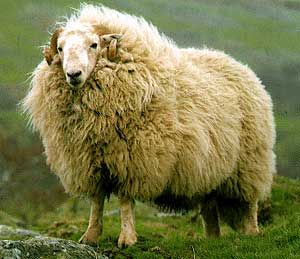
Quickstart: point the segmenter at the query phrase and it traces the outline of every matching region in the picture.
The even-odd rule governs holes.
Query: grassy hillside
[[[158,211],[141,203],[137,203],[136,210],[136,220],[138,236],[138,242],[135,246],[120,250],[116,247],[117,239],[120,229],[120,223],[117,202],[115,198],[106,204],[104,215],[104,233],[100,240],[98,250],[108,256],[116,256],[113,258],[300,258],[300,240],[299,236],[300,230],[300,181],[290,179],[282,177],[277,177],[273,186],[271,216],[264,224],[260,224],[261,234],[255,237],[239,235],[223,224],[221,229],[223,236],[219,239],[208,239],[204,237],[201,220],[192,220],[193,213],[181,215],[159,217]],[[34,229],[51,236],[77,240],[85,230],[88,222],[88,214],[89,210],[87,201],[82,200],[76,204],[74,200],[70,201],[54,211],[41,217]]]

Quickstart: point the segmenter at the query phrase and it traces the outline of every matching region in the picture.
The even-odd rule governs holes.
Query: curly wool
[[[235,197],[248,201],[262,198],[269,193],[275,168],[275,158],[273,150],[275,135],[271,100],[260,81],[251,70],[222,52],[206,49],[181,49],[165,36],[160,34],[154,26],[139,18],[104,7],[86,5],[62,25],[75,27],[86,23],[105,28],[110,33],[122,34],[122,48],[133,55],[133,62],[123,63],[114,63],[100,57],[93,72],[82,88],[74,90],[67,83],[60,63],[49,65],[43,60],[34,72],[30,90],[24,101],[24,106],[35,129],[39,131],[42,138],[48,163],[53,171],[59,176],[66,190],[73,194],[93,196],[101,190],[144,200],[156,200],[162,204],[169,201],[166,197],[181,197],[192,199],[215,191],[227,197]]]

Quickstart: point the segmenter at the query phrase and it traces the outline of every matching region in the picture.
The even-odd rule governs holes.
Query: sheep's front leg
[[[92,199],[91,209],[88,228],[87,229],[83,236],[80,238],[79,242],[82,243],[92,245],[97,245],[98,237],[102,234],[103,222],[103,212],[105,196],[103,193],[102,193],[97,196],[94,196]]]
[[[136,243],[137,241],[137,237],[135,229],[134,216],[134,200],[124,197],[119,197],[120,206],[121,218],[121,232],[119,236],[118,243],[118,247],[123,248],[121,247],[130,246]]]

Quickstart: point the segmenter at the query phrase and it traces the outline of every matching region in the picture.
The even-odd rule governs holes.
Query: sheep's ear
[[[53,56],[49,47],[44,47],[43,53],[44,57],[48,64],[50,66],[52,62],[53,58]]]
[[[51,65],[53,61],[55,55],[58,53],[57,48],[57,40],[59,36],[59,35],[62,31],[62,28],[57,28],[53,33],[51,37],[50,44],[50,46],[45,47],[43,53],[46,60],[49,66],[50,65]]]

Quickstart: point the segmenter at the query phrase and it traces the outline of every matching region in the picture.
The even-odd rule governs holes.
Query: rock
[[[32,237],[40,236],[42,235],[37,232],[33,231],[24,229],[16,229],[12,227],[4,225],[0,225],[0,240],[7,239],[15,239],[13,240],[20,239],[24,239]]]
[[[48,237],[42,235],[36,232],[28,230],[20,229],[16,229],[7,226],[1,225],[0,228],[0,239],[3,239],[5,237],[9,237],[14,239],[18,238],[24,240],[0,240],[0,258],[7,259],[23,259],[56,258],[64,258],[68,259],[85,258],[87,259],[92,258],[102,259],[107,258],[99,253],[96,248],[91,247],[87,245],[80,244],[74,241]]]

